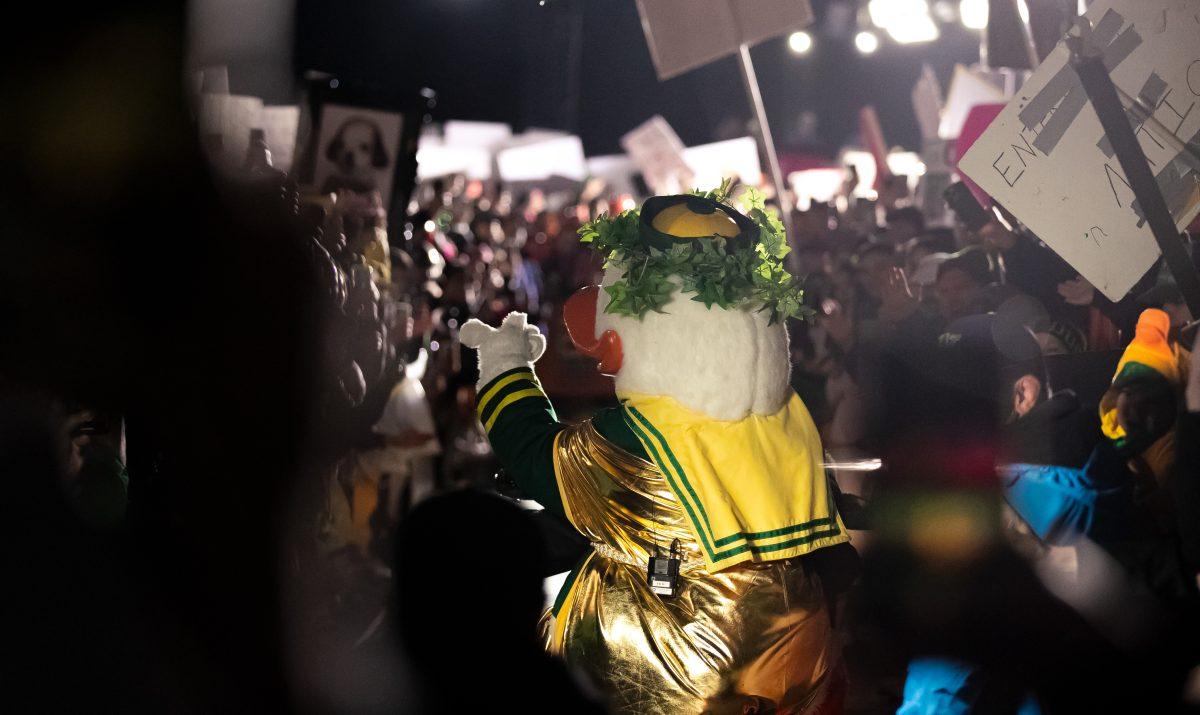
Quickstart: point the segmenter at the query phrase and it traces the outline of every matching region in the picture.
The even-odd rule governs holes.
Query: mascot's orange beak
[[[588,356],[599,360],[598,370],[604,375],[613,376],[620,370],[622,362],[622,349],[619,335],[611,329],[604,332],[599,339],[595,338],[595,324],[600,286],[592,285],[576,291],[565,303],[563,309],[563,319],[569,336],[572,342],[579,351]]]

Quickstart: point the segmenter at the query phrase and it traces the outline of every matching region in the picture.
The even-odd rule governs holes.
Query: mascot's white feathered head
[[[606,255],[606,268],[601,286],[583,287],[564,305],[564,319],[571,339],[582,352],[599,360],[601,372],[614,377],[617,395],[669,396],[687,408],[723,422],[779,412],[789,398],[790,357],[784,318],[801,313],[799,284],[783,269],[782,258],[788,252],[781,225],[758,204],[749,217],[735,210],[721,194],[653,197],[640,210],[598,220],[580,229],[582,238]]]

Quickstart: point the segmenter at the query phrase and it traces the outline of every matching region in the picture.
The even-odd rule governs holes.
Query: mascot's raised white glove
[[[471,319],[462,326],[459,333],[460,341],[464,346],[477,349],[480,375],[477,387],[481,388],[503,372],[522,367],[532,368],[533,364],[546,350],[546,339],[535,325],[527,325],[527,314],[520,312],[511,312],[506,316],[498,329],[489,326],[477,319]]]

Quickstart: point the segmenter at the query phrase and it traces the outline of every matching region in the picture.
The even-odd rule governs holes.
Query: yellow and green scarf
[[[664,474],[687,514],[703,551],[708,572],[716,572],[745,561],[761,562],[786,559],[850,540],[835,508],[822,464],[823,451],[815,424],[800,398],[794,395],[778,413],[768,416],[753,415],[737,421],[719,421],[690,410],[672,398],[663,396],[622,395],[625,420]]]

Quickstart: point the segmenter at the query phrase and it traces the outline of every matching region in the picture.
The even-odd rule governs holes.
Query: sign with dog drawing
[[[312,72],[306,75],[304,96],[298,118],[292,174],[304,191],[325,194],[346,191],[368,195],[377,191],[385,210],[392,215],[403,216],[416,181],[417,155],[420,129],[427,121],[436,96],[430,89],[417,92],[391,92],[372,86],[343,81],[328,74]]]
[[[1069,49],[1061,42],[957,165],[960,170],[1006,208],[1111,300],[1122,299],[1156,261],[1160,252],[1149,227],[1069,59]],[[1194,0],[1095,0],[1086,14],[1093,28],[1092,39],[1103,50],[1105,64],[1126,104],[1127,114],[1178,228],[1182,231],[1200,212],[1200,8]]]
[[[393,175],[403,122],[403,115],[377,110],[326,103],[322,108],[313,185],[325,194],[348,190],[359,193],[380,192],[381,197],[388,197],[391,191]]]

